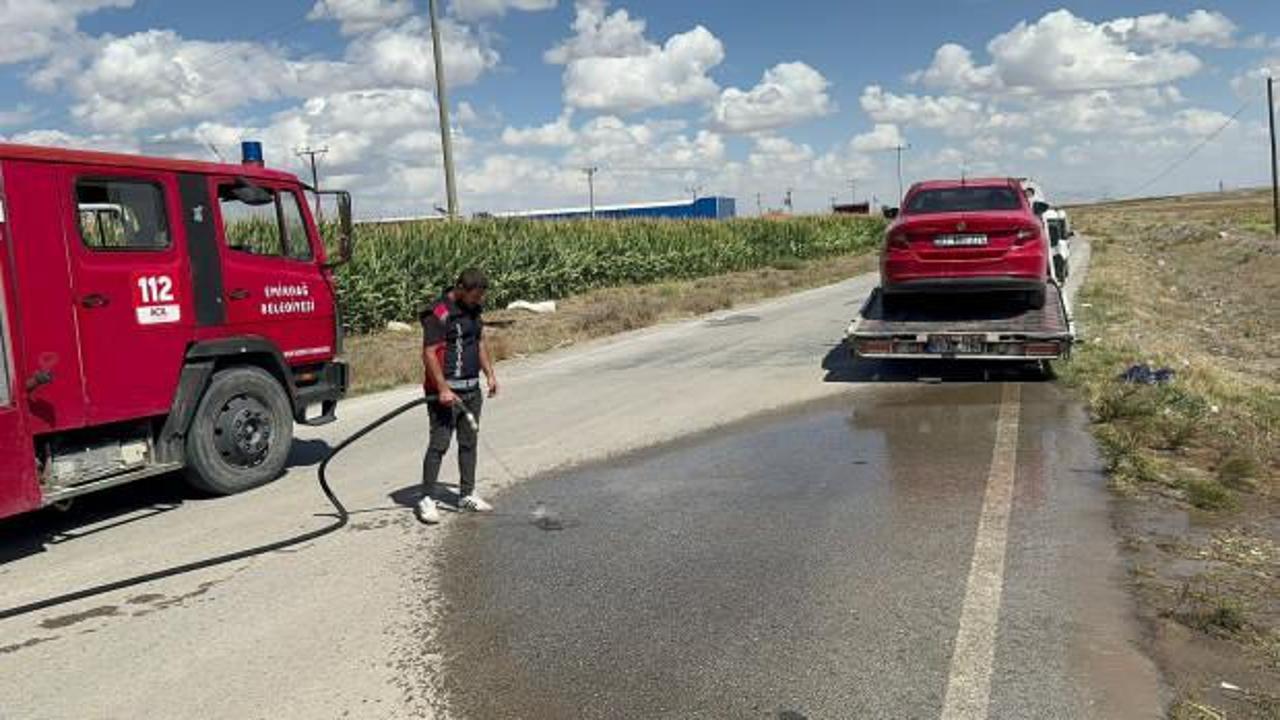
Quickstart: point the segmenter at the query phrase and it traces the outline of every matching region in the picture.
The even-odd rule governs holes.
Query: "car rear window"
[[[1005,211],[1021,209],[1021,205],[1016,191],[1008,187],[959,187],[953,188],[921,190],[910,198],[906,210],[907,214],[921,214],[999,210]]]

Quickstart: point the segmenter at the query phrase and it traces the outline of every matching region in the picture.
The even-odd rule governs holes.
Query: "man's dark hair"
[[[456,287],[464,291],[479,290],[488,290],[488,278],[482,270],[472,267],[464,270],[460,273],[456,281]]]

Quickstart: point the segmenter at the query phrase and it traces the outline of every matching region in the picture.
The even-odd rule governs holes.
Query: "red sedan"
[[[1049,247],[1040,214],[1048,209],[1047,203],[1030,203],[1017,179],[938,180],[916,183],[907,192],[902,209],[886,208],[885,215],[894,220],[888,228],[881,256],[881,280],[886,299],[925,293],[985,293],[995,291],[1021,293],[1032,308],[1044,307],[1048,277]]]

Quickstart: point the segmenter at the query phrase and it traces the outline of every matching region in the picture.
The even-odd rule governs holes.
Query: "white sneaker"
[[[438,524],[442,519],[435,500],[429,497],[424,497],[416,506],[416,514],[419,521],[425,524]]]
[[[460,498],[458,505],[460,509],[476,512],[490,512],[494,509],[492,505],[479,496],[474,493]]]

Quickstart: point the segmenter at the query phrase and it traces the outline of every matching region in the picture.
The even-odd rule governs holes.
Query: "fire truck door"
[[[59,166],[50,163],[6,160],[3,164],[5,215],[5,255],[2,263],[9,263],[9,303],[11,371],[11,391],[24,415],[27,431],[32,435],[79,428],[85,424],[85,402],[71,287],[68,275],[65,237],[69,231],[63,219]]]
[[[265,337],[273,342],[291,364],[327,360],[334,352],[334,299],[317,263],[304,203],[294,188],[264,185],[243,189],[231,178],[214,180],[222,239],[223,274],[227,324],[234,332]]]
[[[18,390],[14,385],[14,361],[12,333],[8,310],[10,301],[6,279],[8,253],[4,242],[3,218],[0,217],[0,517],[37,507],[41,499],[35,477],[35,455],[31,439],[26,430],[22,412],[17,403]],[[0,206],[0,216],[4,214]]]
[[[185,253],[182,207],[179,202],[175,176],[162,172],[128,171],[103,172],[101,168],[70,168],[65,171],[67,214],[72,230],[67,234],[84,371],[88,422],[95,424],[161,415],[170,409],[193,324],[190,275]]]

